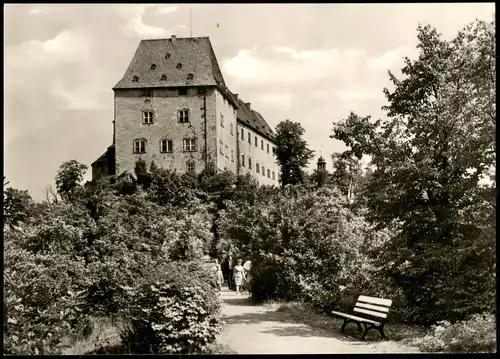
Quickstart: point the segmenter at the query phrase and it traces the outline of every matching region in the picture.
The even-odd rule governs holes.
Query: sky
[[[287,119],[301,123],[305,130],[304,137],[316,155],[309,165],[313,169],[320,154],[324,156],[331,171],[331,153],[345,151],[343,143],[330,138],[333,124],[347,117],[350,111],[379,118],[385,115],[381,109],[386,103],[382,89],[389,86],[388,69],[398,75],[405,56],[416,58],[417,28],[419,23],[432,25],[447,39],[453,38],[460,29],[477,18],[490,21],[494,15],[494,3],[400,4],[189,4],[63,5],[4,5],[4,174],[12,187],[28,190],[34,199],[42,201],[47,184],[54,186],[56,172],[63,162],[74,159],[89,166],[85,179],[91,179],[90,164],[101,155],[112,142],[113,100],[112,88],[123,76],[141,39],[147,39],[190,36],[190,8],[192,36],[209,36],[226,82],[230,89],[262,115],[273,129],[279,122]]]

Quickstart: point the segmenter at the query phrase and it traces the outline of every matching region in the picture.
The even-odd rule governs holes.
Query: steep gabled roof
[[[141,40],[139,45],[122,79],[112,89],[129,89],[194,86],[217,86],[222,93],[237,107],[237,100],[228,90],[221,72],[212,46],[208,37],[173,38],[165,39]]]
[[[122,79],[115,85],[114,89],[141,88],[190,86],[213,86],[217,85],[212,58],[213,51],[208,37],[197,37],[193,38],[176,38],[145,40],[141,41]],[[188,79],[189,74],[193,75],[193,79]],[[167,77],[162,80],[163,74]],[[176,67],[181,64],[181,68]]]
[[[238,99],[239,105],[237,112],[237,118],[240,122],[249,127],[264,137],[268,138],[270,140],[274,141],[275,137],[273,131],[264,119],[259,113],[255,111],[250,109],[241,99]]]

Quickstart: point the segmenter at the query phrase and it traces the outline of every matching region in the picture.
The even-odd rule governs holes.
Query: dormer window
[[[167,80],[167,76],[164,74],[162,75],[160,80],[162,81],[166,81]]]
[[[138,76],[133,76],[132,81],[134,82],[138,82],[139,80]]]
[[[166,60],[170,59],[171,55],[172,54],[168,53],[165,55],[165,59],[168,59]]]
[[[192,73],[189,73],[187,77],[187,80],[193,80],[194,76]]]
[[[155,70],[156,69],[156,65],[154,64],[151,65],[151,70]]]
[[[178,63],[176,67],[177,69],[181,69],[182,68],[182,64],[180,63]]]

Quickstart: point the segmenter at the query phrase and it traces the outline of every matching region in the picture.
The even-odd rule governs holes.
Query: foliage
[[[33,201],[27,190],[24,191],[12,188],[13,187],[5,188],[4,184],[3,211],[3,216],[4,228],[6,225],[13,226],[17,226],[19,223],[24,221],[30,214],[29,212],[33,205]]]
[[[7,352],[21,354],[50,353],[60,353],[67,337],[74,337],[86,328],[89,321],[88,312],[94,316],[117,317],[128,302],[127,292],[122,287],[138,285],[157,268],[173,259],[190,260],[201,258],[205,249],[211,242],[210,219],[206,214],[206,206],[194,201],[186,208],[174,211],[168,206],[161,206],[148,200],[148,195],[139,188],[130,194],[124,193],[119,181],[113,182],[108,179],[87,184],[72,196],[70,201],[34,205],[26,224],[16,230],[5,227],[5,304],[4,308],[5,340]],[[190,276],[209,284],[192,270]]]
[[[350,148],[342,155],[347,158],[369,155],[374,169],[364,192],[368,218],[380,228],[390,228],[398,233],[380,251],[379,261],[382,272],[403,289],[409,307],[416,309],[411,321],[429,324],[442,319],[459,320],[469,314],[492,310],[494,302],[494,238],[491,224],[480,218],[492,218],[494,210],[492,198],[494,189],[480,187],[479,181],[495,163],[495,60],[495,35],[493,23],[477,21],[464,29],[451,41],[442,40],[437,31],[429,26],[419,26],[418,33],[420,55],[416,61],[406,58],[402,72],[406,77],[401,81],[388,72],[395,91],[384,90],[389,103],[386,107],[389,119],[371,123],[370,117],[361,117],[353,113],[345,120],[335,125],[333,137],[344,142]]]
[[[304,177],[304,173],[303,169],[307,166],[309,160],[313,157],[314,151],[310,150],[306,142],[302,137],[305,131],[303,127],[298,123],[291,122],[290,119],[279,123],[276,127],[276,149],[275,153],[276,159],[280,167],[280,181],[283,187],[289,184],[296,184],[303,183]]]
[[[175,171],[160,168],[152,173],[151,187],[149,188],[148,197],[153,201],[161,205],[168,205],[176,207],[187,207],[196,197],[195,188],[192,183],[192,179],[189,175],[179,174]]]
[[[80,163],[76,160],[72,160],[65,162],[60,166],[56,176],[56,187],[58,192],[63,199],[71,199],[74,195],[77,190],[81,187],[80,183],[83,181],[83,177],[88,168],[85,164]]]
[[[152,180],[152,176],[147,170],[147,165],[144,159],[140,158],[136,161],[134,169],[135,176],[136,174],[138,184],[142,186],[144,189],[148,189],[150,187]],[[155,165],[153,165],[152,168],[155,169]]]
[[[85,291],[79,291],[85,284],[85,270],[82,262],[74,260],[71,256],[57,253],[34,253],[22,248],[19,244],[24,233],[7,230],[4,233],[5,247],[4,262],[4,349],[6,354],[55,354],[60,353],[60,345],[62,338],[73,335],[76,331],[78,323],[84,322],[87,314],[82,310]]]
[[[330,177],[331,184],[337,187],[350,203],[352,201],[355,193],[357,193],[362,176],[362,169],[360,160],[354,156],[350,157],[346,157],[339,153],[334,153],[332,156],[333,173]]]
[[[324,187],[318,190],[313,187],[301,186],[287,186],[283,192],[268,192],[252,206],[247,206],[231,204],[221,217],[220,226],[225,238],[231,238],[240,252],[240,256],[251,257],[253,282],[252,293],[253,298],[260,301],[275,298],[282,298],[288,300],[307,300],[326,311],[351,306],[361,291],[369,289],[371,264],[363,249],[367,241],[376,236],[362,219],[352,214],[346,206],[345,200],[338,191]]]
[[[419,338],[412,343],[416,345],[423,351],[428,352],[496,352],[496,320],[495,316],[489,313],[475,314],[468,319],[460,321],[452,325],[449,321],[441,321],[434,325],[431,332],[423,338]]]
[[[127,316],[130,320],[130,326],[122,333],[122,341],[129,349],[131,353],[181,353],[185,354],[201,352],[214,342],[221,329],[220,303],[216,296],[214,283],[207,283],[208,277],[201,279],[196,277],[190,270],[189,265],[177,263],[168,263],[142,282],[138,287],[128,289],[129,303],[125,311]]]

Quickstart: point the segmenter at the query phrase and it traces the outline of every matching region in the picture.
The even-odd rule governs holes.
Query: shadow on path
[[[351,330],[346,333],[339,333],[340,328],[333,328],[329,330],[322,328],[313,327],[302,323],[283,312],[278,312],[259,306],[251,304],[249,298],[245,297],[239,297],[235,298],[222,298],[226,305],[240,308],[229,311],[229,314],[224,315],[224,319],[227,325],[256,325],[266,323],[271,325],[265,325],[259,332],[282,337],[290,337],[295,336],[304,337],[333,338],[345,342],[361,342],[354,336],[359,335],[356,330],[352,330],[354,337],[350,335]],[[242,311],[244,306],[249,307],[243,314]],[[365,341],[360,343],[366,344],[370,341]]]

